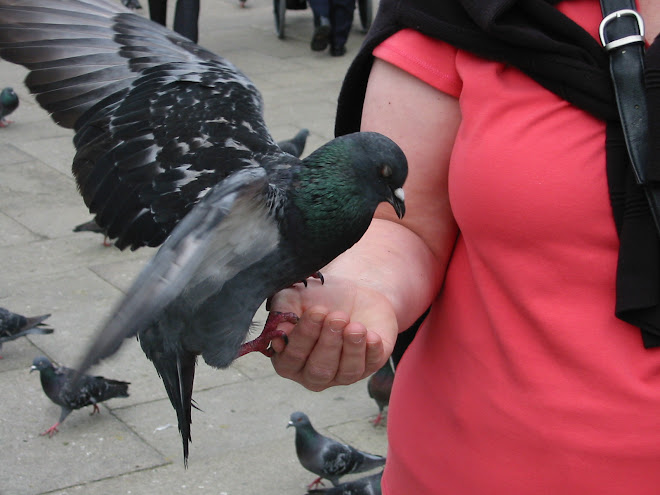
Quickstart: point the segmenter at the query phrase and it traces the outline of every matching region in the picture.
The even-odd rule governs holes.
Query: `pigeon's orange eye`
[[[392,176],[392,169],[389,165],[385,164],[382,164],[380,168],[379,172],[382,177],[384,178],[388,178]]]

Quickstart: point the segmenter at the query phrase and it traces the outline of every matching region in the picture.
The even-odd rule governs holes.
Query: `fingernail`
[[[362,342],[364,338],[364,334],[360,333],[350,333],[352,334],[348,334],[348,339],[353,343],[358,344]]]
[[[343,331],[343,329],[346,325],[348,321],[340,319],[335,319],[330,321],[329,325],[331,330],[336,333],[339,332]]]
[[[325,317],[325,314],[320,312],[315,312],[310,314],[310,319],[315,323],[322,323]]]

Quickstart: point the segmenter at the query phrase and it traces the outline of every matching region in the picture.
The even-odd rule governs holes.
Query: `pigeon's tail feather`
[[[184,462],[186,468],[189,452],[189,444],[191,440],[191,426],[192,395],[196,361],[196,355],[184,350],[178,350],[173,352],[151,353],[148,356],[152,361],[165,386],[169,398],[177,414],[178,426],[182,439]]]
[[[360,452],[360,461],[356,468],[353,472],[364,472],[384,465],[386,461],[386,457],[381,456],[364,452]]]
[[[95,219],[91,220],[78,225],[73,228],[73,232],[85,232],[104,233],[103,229],[99,226]]]
[[[120,380],[105,379],[107,386],[107,391],[105,395],[108,395],[104,399],[108,398],[125,397],[129,397],[128,388],[131,382],[118,381]]]
[[[51,314],[46,314],[38,316],[30,317],[26,317],[26,323],[24,328],[28,329],[34,327],[39,327],[43,330],[49,329],[49,327],[45,327],[43,323],[45,320],[51,316]],[[51,331],[46,333],[52,333],[52,328]]]
[[[307,138],[309,135],[309,130],[303,127],[293,138],[286,140],[280,141],[276,144],[285,152],[290,154],[298,158],[300,158],[304,150],[306,143]]]
[[[27,317],[17,315],[15,319],[17,323],[16,327],[6,332],[0,339],[0,341],[5,342],[14,340],[29,334],[51,334],[54,330],[49,326],[42,322],[52,315],[46,314],[41,316]]]
[[[40,326],[36,326],[36,327],[31,328],[24,332],[23,335],[32,334],[41,334],[43,335],[48,334],[52,334],[54,331],[54,329],[49,327]]]

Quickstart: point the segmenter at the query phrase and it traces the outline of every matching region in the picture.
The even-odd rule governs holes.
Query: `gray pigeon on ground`
[[[380,456],[360,451],[351,446],[325,436],[315,430],[307,415],[301,412],[293,412],[287,427],[294,427],[296,431],[295,438],[295,444],[297,456],[302,466],[319,477],[309,485],[309,489],[319,484],[322,478],[329,479],[334,486],[339,485],[339,480],[342,476],[352,473],[361,473],[384,465],[387,458]]]
[[[261,336],[242,347],[256,310],[271,294],[314,275],[330,261],[354,244],[366,231],[378,203],[389,202],[401,218],[405,211],[402,186],[408,173],[405,156],[397,145],[378,133],[356,133],[334,139],[302,160],[280,150],[264,123],[262,97],[252,82],[228,61],[116,3],[103,0],[0,0],[0,57],[30,68],[25,84],[59,125],[76,129],[73,172],[83,198],[99,224],[119,248],[163,245],[139,276],[103,328],[79,367],[80,372],[118,350],[125,337],[137,335],[144,351],[160,375],[177,414],[186,461],[188,454],[194,373],[198,354],[211,366],[225,368],[237,357],[254,349],[268,354],[271,339],[285,335],[275,328],[281,320],[296,321],[297,315],[271,313]]]
[[[281,150],[294,156],[300,158],[304,150],[309,133],[308,129],[303,128],[292,138],[285,140],[280,141],[277,143]]]
[[[0,307],[0,351],[4,342],[11,341],[29,334],[51,334],[54,330],[43,322],[52,315],[46,314],[38,316],[28,317],[12,312],[4,308]]]
[[[83,375],[79,377],[79,383],[73,388],[73,381],[77,371],[63,366],[56,366],[46,357],[41,356],[34,359],[30,372],[39,370],[42,388],[50,400],[61,407],[61,413],[58,421],[51,427],[41,434],[51,437],[58,432],[58,428],[73,410],[92,405],[93,409],[91,414],[100,413],[98,403],[117,397],[128,397],[128,382],[109,379],[99,376]]]
[[[382,495],[381,482],[383,473],[382,471],[378,473],[354,480],[341,483],[336,486],[328,488],[310,489],[307,493],[307,495]]]
[[[19,105],[19,99],[17,95],[11,87],[7,87],[0,91],[0,128],[8,126],[13,121],[9,121],[6,117],[16,110]]]
[[[389,405],[390,396],[394,378],[394,365],[391,357],[379,370],[370,376],[367,383],[367,387],[369,395],[376,403],[379,409],[379,413],[373,421],[374,426],[378,426],[382,422],[384,408]]]
[[[107,247],[111,246],[112,244],[108,239],[108,238],[105,234],[104,230],[99,226],[95,219],[93,219],[78,225],[73,228],[73,232],[86,232],[99,233],[104,235],[103,245]]]

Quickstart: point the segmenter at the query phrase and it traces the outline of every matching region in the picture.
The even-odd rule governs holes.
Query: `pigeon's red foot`
[[[108,237],[104,235],[103,246],[108,247],[112,246],[112,242],[110,242]]]
[[[49,438],[52,438],[53,435],[59,432],[58,428],[57,428],[60,424],[60,422],[57,422],[47,430],[40,434],[40,436],[44,436],[48,435]]]
[[[248,353],[258,351],[269,357],[273,356],[274,352],[270,346],[271,343],[274,338],[283,338],[286,344],[288,341],[288,336],[284,331],[276,329],[279,323],[284,322],[297,323],[299,318],[296,314],[292,313],[274,312],[270,312],[261,335],[255,339],[242,345],[239,350],[238,357],[242,356]]]
[[[91,413],[90,412],[90,416],[96,414],[96,413],[100,414],[100,410],[97,404],[93,404],[93,409]]]
[[[321,477],[317,477],[313,482],[308,485],[308,490],[309,490],[320,487],[319,486],[325,486],[323,482]]]
[[[380,426],[383,418],[383,414],[381,413],[379,413],[376,418],[372,421],[372,424],[375,426]]]
[[[3,128],[8,126],[13,123],[13,121],[6,119],[0,119],[0,128]]]

